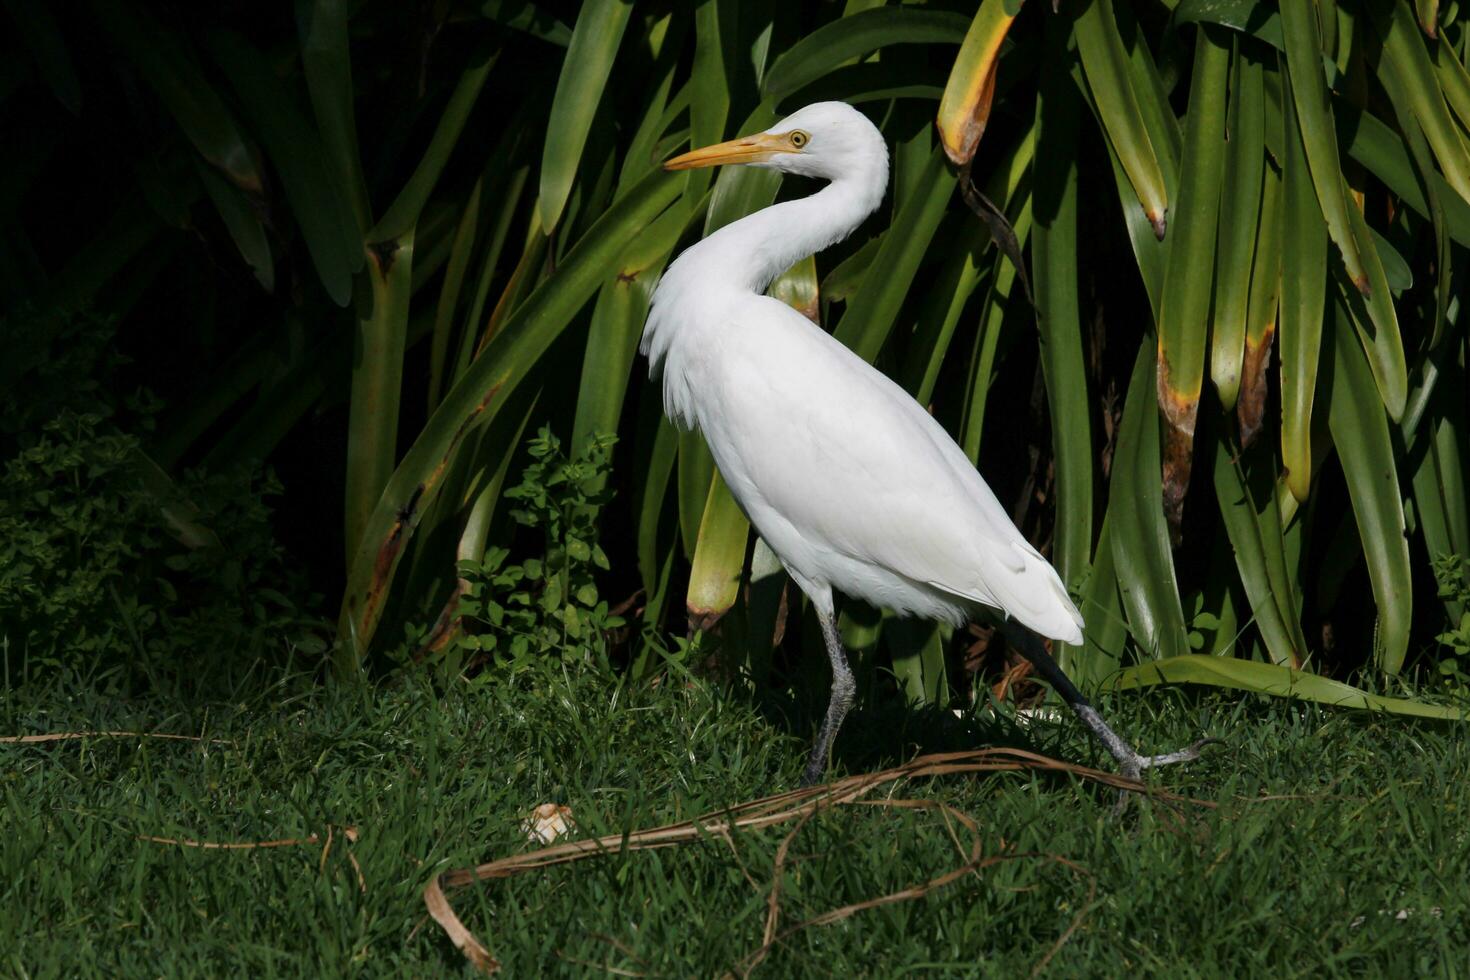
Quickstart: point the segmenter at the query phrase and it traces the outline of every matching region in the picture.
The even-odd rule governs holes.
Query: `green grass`
[[[0,745],[0,882],[0,973],[15,976],[461,976],[469,967],[423,912],[421,891],[432,874],[527,849],[518,824],[536,803],[569,804],[584,836],[666,823],[794,785],[812,715],[771,709],[692,681],[636,690],[604,676],[552,675],[532,687],[486,686],[441,697],[411,685],[365,693],[317,688],[300,678],[251,683],[215,701],[156,696],[126,701],[48,685],[10,692],[0,711],[9,734],[122,728],[195,734],[231,744],[93,737],[38,746]],[[1026,773],[920,781],[893,788],[895,796],[943,799],[979,820],[988,848],[1062,855],[1087,873],[1039,859],[1008,861],[921,898],[794,934],[756,972],[766,976],[1026,976],[1085,913],[1045,967],[1044,976],[1462,976],[1470,959],[1470,751],[1463,728],[1263,701],[1158,691],[1106,700],[1103,707],[1148,750],[1173,748],[1205,731],[1229,741],[1206,760],[1155,776],[1162,785],[1221,804],[1174,819],[1157,803],[1110,823],[1110,794],[1070,778]],[[612,856],[470,888],[455,899],[461,917],[515,977],[561,974],[720,975],[759,946],[773,858],[785,827],[679,849]],[[935,815],[856,806],[812,819],[793,846],[782,890],[784,924],[916,883],[961,863],[948,830]],[[1003,742],[1082,762],[1103,762],[1071,721],[1023,730],[1006,720],[982,722],[888,707],[856,713],[839,739],[839,770],[874,769],[928,749]],[[358,828],[357,843],[285,848],[211,852],[141,841],[138,834],[221,842],[303,837],[331,826]],[[349,855],[359,862],[367,890],[361,892]]]

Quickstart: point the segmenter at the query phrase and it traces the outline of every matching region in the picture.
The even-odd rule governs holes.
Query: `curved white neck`
[[[770,206],[720,229],[687,250],[681,260],[718,270],[721,276],[736,287],[762,294],[774,279],[799,260],[824,249],[852,233],[880,205],[886,185],[886,168],[840,177],[810,196]]]

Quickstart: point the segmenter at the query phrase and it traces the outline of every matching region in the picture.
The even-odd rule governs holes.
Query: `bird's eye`
[[[792,146],[798,149],[802,148],[810,141],[810,135],[803,131],[798,130],[790,133],[788,138]]]

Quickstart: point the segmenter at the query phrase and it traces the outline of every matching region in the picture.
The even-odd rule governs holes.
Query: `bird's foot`
[[[1203,738],[1180,750],[1168,753],[1146,756],[1140,754],[1130,748],[1124,752],[1115,753],[1119,766],[1120,775],[1135,781],[1141,781],[1144,770],[1198,759],[1205,747],[1214,744],[1223,744],[1223,739],[1208,737]],[[1119,790],[1119,798],[1113,810],[1115,816],[1123,812],[1133,794],[1131,790]]]

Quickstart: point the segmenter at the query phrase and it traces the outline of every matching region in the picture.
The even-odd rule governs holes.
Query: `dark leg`
[[[1160,755],[1142,756],[1109,726],[1064,673],[1035,634],[1014,621],[1008,621],[1002,628],[1010,642],[1027,657],[1040,673],[1063,697],[1082,721],[1103,744],[1118,763],[1123,776],[1137,780],[1144,769],[1197,759],[1203,746],[1218,740],[1203,739],[1182,750]]]
[[[825,717],[809,756],[801,780],[801,786],[808,786],[820,781],[827,766],[830,747],[854,698],[855,684],[833,617],[818,613],[819,618],[833,673],[829,703]]]

